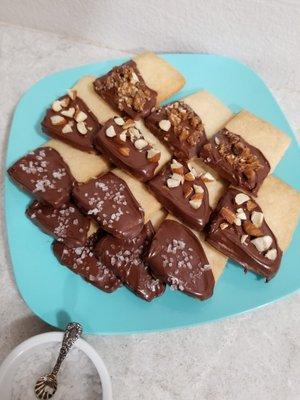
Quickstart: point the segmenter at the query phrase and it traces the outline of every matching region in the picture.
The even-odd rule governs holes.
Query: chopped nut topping
[[[58,112],[62,110],[62,106],[60,101],[59,100],[55,100],[57,101],[54,101],[52,105],[52,109],[53,111]]]
[[[229,225],[226,223],[221,223],[220,226],[221,231],[222,230],[226,229]]]
[[[141,135],[138,129],[137,129],[133,127],[132,127],[128,129],[130,135],[131,141],[135,141],[133,140],[137,139],[141,137]],[[124,125],[122,128],[124,129]]]
[[[186,181],[190,181],[191,182],[195,180],[195,176],[191,173],[193,172],[189,172],[185,174],[184,177]]]
[[[155,163],[159,161],[161,154],[159,150],[152,148],[147,151],[147,159],[151,162]]]
[[[217,145],[221,144],[220,143],[220,141],[218,137],[215,137],[214,140]]]
[[[142,139],[139,139],[134,142],[134,146],[139,150],[141,150],[148,146],[148,142],[146,140]]]
[[[183,175],[184,173],[184,168],[182,164],[175,159],[173,159],[171,164],[171,168],[173,172],[178,174]]]
[[[256,203],[251,200],[248,200],[246,206],[247,210],[251,212],[251,211],[257,207]]]
[[[251,236],[258,237],[263,235],[263,232],[251,222],[248,220],[247,220],[243,222],[243,228],[246,233]]]
[[[269,249],[265,255],[265,257],[272,261],[274,261],[277,257],[277,250],[275,249],[270,249],[270,251]]]
[[[159,126],[163,131],[167,131],[169,130],[171,126],[171,122],[168,120],[162,120],[160,121],[159,122]]]
[[[180,181],[178,179],[170,178],[168,179],[167,180],[167,186],[170,188],[174,188],[179,186],[180,185]]]
[[[197,209],[199,209],[202,203],[202,200],[200,199],[201,200],[197,199],[193,199],[189,201],[189,205],[190,204],[192,208]]]
[[[236,217],[234,223],[236,224],[234,225],[241,226],[242,222],[240,218]]]
[[[202,200],[204,196],[204,194],[202,193],[196,193],[192,196],[191,200]]]
[[[63,125],[67,122],[65,118],[59,115],[54,115],[50,117],[51,123],[54,125]]]
[[[221,216],[230,224],[233,224],[235,222],[236,218],[236,217],[235,213],[230,210],[230,209],[226,207],[222,207],[220,211]]]
[[[121,147],[117,150],[121,153],[120,154],[126,157],[128,157],[130,153],[130,149],[127,147]]]
[[[273,241],[272,237],[267,235],[265,236],[259,237],[255,239],[251,240],[251,241],[255,247],[256,247],[259,252],[263,252],[269,249]]]
[[[135,121],[131,119],[127,119],[123,125],[122,127],[125,131],[127,129],[135,126]]]
[[[121,141],[126,142],[127,137],[126,132],[127,131],[122,131],[119,136],[119,137]]]
[[[115,123],[120,126],[123,126],[123,129],[125,129],[123,125],[125,124],[125,122],[123,118],[119,117],[115,117],[114,120]]]
[[[66,108],[69,104],[70,102],[70,97],[68,96],[64,97],[63,99],[59,100],[62,107]]]
[[[198,185],[196,185],[194,184],[193,186],[195,193],[204,193],[204,190],[202,186]]]
[[[262,225],[264,218],[263,213],[261,212],[253,211],[251,215],[251,220],[254,225],[258,228],[260,228]]]
[[[111,124],[106,130],[106,136],[110,137],[111,138],[116,136],[116,133],[114,128]]]
[[[215,178],[208,172],[204,173],[202,176],[201,174],[201,179],[205,182],[211,182],[215,181]]]
[[[73,117],[75,112],[75,108],[73,107],[71,107],[67,110],[65,110],[61,111],[61,114],[67,117],[73,118],[71,117]]]
[[[87,130],[85,123],[82,121],[81,121],[77,123],[77,128],[80,134],[81,133],[83,135],[87,134],[88,131]]]
[[[177,180],[181,183],[183,183],[184,179],[182,175],[181,174],[173,173],[171,177],[172,179],[176,179]]]
[[[87,118],[87,114],[82,111],[78,111],[80,112],[76,113],[75,118],[76,122],[82,122],[86,120]]]
[[[245,244],[246,240],[248,237],[248,235],[242,235],[240,241],[242,244]]]
[[[71,133],[73,131],[72,126],[70,123],[67,123],[62,129],[62,133]]]
[[[247,217],[243,210],[239,212],[236,214],[236,217],[242,220],[246,220],[247,218]]]
[[[237,205],[240,205],[249,200],[250,200],[250,197],[247,195],[243,193],[238,193],[235,197],[235,201]]]

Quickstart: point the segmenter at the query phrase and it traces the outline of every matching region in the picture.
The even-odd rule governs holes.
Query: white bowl
[[[10,400],[10,395],[12,379],[14,375],[14,370],[24,353],[32,351],[37,346],[57,342],[61,342],[63,338],[63,332],[49,332],[32,337],[18,345],[5,359],[0,367],[0,386],[1,400]],[[93,363],[99,375],[102,386],[102,400],[112,400],[112,388],[110,376],[102,359],[92,346],[84,340],[80,338],[73,345],[85,353]],[[55,395],[53,399],[55,400]]]

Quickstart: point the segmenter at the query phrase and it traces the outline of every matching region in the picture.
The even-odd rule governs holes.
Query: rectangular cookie
[[[244,110],[240,112],[226,124],[225,128],[229,131],[239,135],[251,145],[254,146],[261,151],[270,164],[271,172],[273,171],[280,160],[283,156],[289,145],[291,140],[286,134],[271,124],[259,118],[247,111]]]
[[[98,95],[104,99],[111,107],[127,114],[134,119],[138,119],[144,117],[149,114],[151,109],[160,101],[171,95],[179,89],[184,83],[184,78],[178,73],[174,73],[174,68],[166,62],[155,55],[146,53],[138,56],[134,59],[114,68],[106,74],[98,78],[94,82],[94,89]],[[152,74],[156,77],[151,77]]]

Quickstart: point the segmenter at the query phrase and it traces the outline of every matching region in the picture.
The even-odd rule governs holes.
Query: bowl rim
[[[7,372],[12,368],[16,359],[29,350],[39,345],[53,342],[61,342],[65,333],[56,331],[54,332],[49,332],[36,335],[24,341],[18,345],[9,353],[0,366],[0,388],[1,388]],[[110,376],[106,367],[102,359],[96,350],[88,343],[84,339],[80,338],[74,343],[74,347],[76,347],[86,354],[94,365],[99,375],[102,387],[102,400],[113,400],[112,391],[112,385]]]

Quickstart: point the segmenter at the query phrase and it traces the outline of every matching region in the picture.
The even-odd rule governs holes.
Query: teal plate
[[[246,276],[242,269],[229,261],[215,289],[214,296],[207,301],[201,302],[168,288],[163,296],[150,303],[141,300],[124,288],[112,294],[107,294],[86,283],[79,277],[60,265],[51,251],[51,238],[43,233],[25,217],[24,212],[30,200],[29,196],[22,192],[7,178],[5,184],[5,207],[8,242],[16,283],[23,298],[32,311],[42,319],[55,327],[64,328],[66,321],[72,319],[82,323],[86,333],[97,334],[120,334],[164,330],[195,325],[247,311],[269,303],[297,290],[300,286],[299,261],[300,228],[295,232],[292,243],[283,258],[281,268],[277,276],[268,284],[249,272]],[[299,148],[285,117],[268,89],[259,77],[248,68],[235,60],[213,55],[187,54],[168,54],[163,56],[185,75],[187,82],[183,90],[175,95],[173,100],[202,89],[206,89],[216,95],[235,112],[245,108],[275,125],[287,133],[292,139],[292,143],[274,174],[300,191],[300,165]],[[40,122],[46,108],[54,99],[63,94],[81,77],[88,74],[101,75],[124,60],[120,59],[75,68],[56,73],[41,80],[25,93],[15,111],[8,144],[6,165],[10,166],[13,162],[30,150],[44,143],[47,139],[40,130]]]

